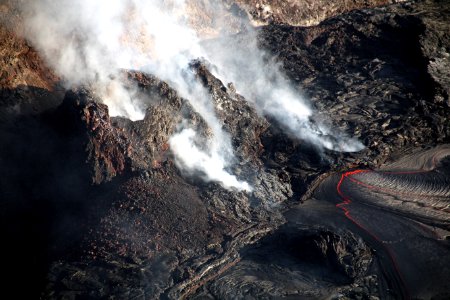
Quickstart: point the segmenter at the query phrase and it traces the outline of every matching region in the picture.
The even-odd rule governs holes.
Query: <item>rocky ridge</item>
[[[251,17],[256,24],[281,23],[296,26],[309,26],[316,25],[328,18],[354,10],[386,5],[401,2],[404,0],[384,0],[356,1],[352,0],[338,1],[307,1],[309,0],[295,1],[291,0],[287,1],[244,0],[238,0],[237,2]]]

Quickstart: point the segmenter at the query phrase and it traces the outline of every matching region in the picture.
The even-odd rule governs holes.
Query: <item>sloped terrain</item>
[[[282,23],[297,26],[307,26],[316,25],[325,19],[351,11],[356,9],[360,9],[386,5],[394,3],[403,2],[394,0],[368,0],[360,1],[356,0],[332,1],[311,1],[307,0],[295,1],[291,0],[287,1],[243,0],[237,0],[236,2],[243,7],[256,22],[269,23]]]
[[[189,69],[209,93],[216,114],[223,128],[230,134],[237,162],[230,167],[236,176],[251,183],[253,192],[229,190],[214,182],[204,182],[201,174],[187,174],[178,169],[168,142],[183,119],[205,138],[211,133],[206,122],[170,84],[150,74],[129,70],[123,70],[120,80],[130,89],[135,89],[148,107],[144,119],[139,121],[110,116],[108,108],[89,86],[63,89],[32,48],[8,29],[3,29],[0,133],[0,168],[4,173],[0,181],[3,248],[5,289],[18,296],[53,298],[190,298],[299,297],[398,298],[439,296],[446,299],[445,278],[433,277],[434,284],[423,282],[410,290],[421,277],[412,277],[403,282],[386,253],[392,251],[400,257],[401,270],[411,270],[408,261],[414,246],[385,248],[382,242],[372,237],[370,230],[379,230],[376,223],[363,223],[363,231],[336,206],[348,197],[359,203],[374,202],[385,209],[354,208],[353,212],[365,221],[371,217],[383,217],[398,225],[386,240],[395,240],[395,234],[409,226],[398,216],[397,201],[379,203],[363,198],[370,192],[347,185],[351,178],[367,185],[411,190],[422,180],[434,182],[440,192],[438,210],[448,202],[448,166],[444,157],[430,178],[374,177],[377,173],[347,174],[345,186],[336,175],[322,181],[327,175],[355,168],[376,169],[388,160],[420,148],[449,143],[450,135],[449,111],[450,8],[446,1],[420,1],[357,11],[330,19],[311,27],[294,27],[274,16],[271,24],[257,29],[258,41],[269,57],[274,56],[296,90],[310,98],[321,119],[329,125],[359,138],[367,148],[357,153],[341,153],[317,148],[306,141],[293,137],[274,119],[262,115],[229,84],[222,82],[211,73],[215,63],[200,59],[191,62]],[[448,263],[448,240],[444,239],[449,222],[447,209],[434,214],[433,204],[418,202],[426,216],[440,224],[440,234],[425,234],[417,228],[435,224],[416,217],[407,234],[424,249],[416,259],[423,265],[432,249],[440,249],[442,261],[432,258],[434,268],[440,268],[444,277]],[[231,37],[245,45],[246,31]],[[400,205],[407,216],[421,216]],[[434,190],[419,185],[426,195]],[[2,13],[12,14],[7,6],[2,6]],[[331,13],[348,10],[345,6]]]

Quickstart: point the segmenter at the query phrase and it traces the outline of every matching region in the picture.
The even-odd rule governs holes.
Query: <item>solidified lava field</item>
[[[203,1],[117,0],[105,8],[100,1],[62,0],[57,5],[50,0],[22,1],[0,0],[0,227],[3,295],[30,299],[450,299],[450,2],[442,0],[298,1],[208,0]]]
[[[445,299],[448,295],[448,282],[441,279],[450,277],[450,254],[448,250],[449,230],[448,214],[450,186],[449,181],[450,146],[444,145],[432,149],[416,151],[412,154],[402,156],[399,160],[388,163],[377,170],[367,170],[357,169],[330,176],[317,187],[311,201],[294,207],[286,213],[287,222],[273,234],[261,240],[257,246],[245,250],[241,261],[209,284],[205,290],[211,291],[220,298],[225,297],[232,291],[232,297],[243,297],[248,293],[255,297],[287,297],[311,299],[326,297],[331,294],[335,297],[358,297],[354,291],[366,290],[367,295],[378,294],[385,299],[427,299],[436,298]],[[363,280],[356,280],[352,289],[340,288],[359,274],[365,274]]]
[[[377,246],[380,252],[385,252],[378,256],[388,260],[393,269],[385,272],[392,272],[403,297],[428,298],[440,293],[445,296],[446,284],[439,279],[450,277],[449,255],[445,240],[449,240],[448,231],[450,225],[448,221],[450,187],[449,176],[449,160],[444,158],[450,154],[448,146],[417,153],[404,157],[400,163],[395,164],[395,170],[392,165],[381,171],[369,171],[357,170],[342,174],[337,186],[337,191],[343,202],[335,205],[344,211],[346,217],[370,237]]]

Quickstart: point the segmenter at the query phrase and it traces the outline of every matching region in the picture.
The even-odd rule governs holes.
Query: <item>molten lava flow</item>
[[[341,188],[344,181],[347,178],[352,181],[351,175],[353,175],[361,173],[369,172],[371,171],[365,170],[353,170],[355,171],[350,171],[342,174],[337,186],[337,192],[339,195],[343,200],[343,202],[336,204],[336,206],[344,211],[345,216],[349,219],[359,227],[364,230],[367,231],[362,225],[350,216],[350,212],[348,208],[346,207],[345,206],[351,203],[351,200],[343,193]],[[378,241],[380,241],[381,240],[369,232],[368,233],[372,236]],[[370,188],[370,186],[365,186]]]
[[[363,183],[351,177],[353,175],[364,173],[374,172],[373,171],[367,170],[356,170],[352,171],[349,171],[342,174],[336,188],[338,194],[342,199],[343,201],[335,205],[344,211],[344,215],[353,223],[366,233],[372,238],[380,245],[381,245],[388,255],[389,259],[392,261],[395,271],[397,275],[400,280],[400,283],[407,299],[410,299],[409,293],[407,289],[402,275],[401,275],[397,261],[393,252],[378,236],[369,230],[359,222],[350,215],[350,210],[347,206],[352,202],[351,199],[342,192],[342,185],[346,178],[351,182],[358,184],[370,189],[375,189],[376,187]]]

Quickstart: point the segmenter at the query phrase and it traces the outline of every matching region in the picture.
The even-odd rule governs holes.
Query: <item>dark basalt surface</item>
[[[446,112],[449,106],[448,84],[442,84],[446,77],[437,74],[448,74],[448,59],[442,59],[448,55],[449,40],[441,30],[448,27],[448,21],[441,12],[448,12],[448,6],[443,2],[427,2],[360,11],[337,18],[328,20],[315,27],[305,28],[294,28],[282,26],[269,26],[261,30],[261,44],[277,54],[284,65],[285,72],[309,95],[318,109],[329,116],[335,124],[347,132],[353,132],[355,136],[360,137],[370,152],[380,154],[380,158],[389,154],[394,147],[398,149],[410,145],[422,145],[424,140],[430,138],[437,142],[448,141],[449,125]],[[438,71],[434,69],[436,60],[443,60]],[[379,161],[370,160],[375,166]]]
[[[310,200],[287,211],[285,215],[287,222],[271,235],[262,239],[254,246],[242,250],[242,260],[223,274],[203,287],[194,298],[210,297],[222,298],[229,294],[238,298],[250,295],[256,298],[275,298],[280,297],[314,299],[329,298],[350,299],[370,299],[374,297],[385,299],[446,299],[450,295],[447,283],[443,278],[448,278],[450,273],[449,230],[448,206],[450,202],[449,191],[449,145],[402,154],[402,159],[387,163],[381,170],[358,169],[330,176],[316,188]]]
[[[231,137],[237,160],[230,170],[253,185],[254,191],[249,193],[226,190],[216,183],[205,183],[199,177],[183,175],[175,166],[168,142],[181,120],[185,119],[205,137],[209,131],[204,120],[169,84],[151,75],[133,71],[123,71],[121,80],[131,88],[136,88],[148,107],[144,120],[133,122],[123,118],[109,116],[108,109],[87,86],[65,92],[27,87],[26,92],[12,88],[3,90],[0,131],[0,156],[1,226],[4,290],[18,296],[50,298],[198,298],[323,298],[392,299],[413,297],[445,299],[449,292],[446,282],[449,262],[448,229],[448,152],[437,157],[434,149],[423,157],[436,157],[427,174],[387,176],[384,171],[426,171],[425,167],[410,164],[417,156],[384,167],[383,171],[327,176],[357,168],[368,170],[378,168],[387,160],[400,157],[414,149],[448,143],[450,135],[449,112],[450,5],[445,1],[423,1],[349,13],[308,28],[272,24],[258,29],[259,44],[271,55],[276,55],[290,81],[312,100],[313,105],[330,125],[360,139],[368,148],[358,153],[339,153],[318,149],[285,133],[275,120],[258,115],[255,109],[229,85],[225,85],[211,74],[209,62],[193,61],[189,67],[210,93],[218,117]],[[24,108],[42,103],[42,109],[22,109],[16,114],[12,109],[16,95]],[[395,193],[387,196],[366,186],[395,189]],[[422,195],[407,205],[399,205],[410,201],[410,192]],[[49,100],[33,102],[34,97],[41,100],[47,94]],[[234,37],[245,42],[245,33]],[[352,218],[345,214],[344,207],[350,210]],[[353,185],[355,179],[367,186]],[[440,270],[431,277],[431,270]]]

